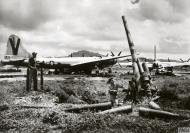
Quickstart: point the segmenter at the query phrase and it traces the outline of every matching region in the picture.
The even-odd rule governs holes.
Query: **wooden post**
[[[26,91],[30,91],[31,87],[30,76],[30,70],[31,69],[27,68],[26,81]]]
[[[40,81],[41,85],[40,83],[41,90],[43,90],[43,85],[44,81],[43,74],[43,68],[41,66],[41,76],[40,74],[41,78],[40,79],[41,83]]]
[[[38,89],[38,76],[36,67],[33,71],[32,69],[33,78],[32,76],[33,80],[33,87],[34,91],[37,91]]]

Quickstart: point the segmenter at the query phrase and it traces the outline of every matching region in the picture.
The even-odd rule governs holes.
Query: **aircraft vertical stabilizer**
[[[157,61],[156,52],[156,46],[154,44],[154,61]]]
[[[31,55],[22,45],[21,39],[17,36],[15,35],[10,35],[7,42],[7,46],[6,55],[12,55],[14,56],[27,58],[31,56]]]

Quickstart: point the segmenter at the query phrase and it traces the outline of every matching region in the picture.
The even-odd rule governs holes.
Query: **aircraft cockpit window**
[[[4,56],[5,59],[10,59],[10,56]]]

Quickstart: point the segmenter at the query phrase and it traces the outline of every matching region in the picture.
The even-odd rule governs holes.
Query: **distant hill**
[[[88,57],[99,56],[103,56],[101,57],[105,56],[98,53],[93,52],[84,50],[82,50],[80,51],[71,53],[71,54],[67,56],[72,57],[70,56],[75,57]]]

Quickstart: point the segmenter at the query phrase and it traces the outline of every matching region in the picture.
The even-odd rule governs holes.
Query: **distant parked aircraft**
[[[189,60],[185,61],[181,60],[183,62],[171,62],[169,58],[168,57],[168,61],[162,62],[157,60],[156,55],[156,46],[154,46],[154,61],[152,62],[147,62],[148,66],[150,70],[156,69],[158,73],[161,72],[171,72],[171,73],[173,72],[173,68],[176,67],[185,67],[190,66]]]
[[[145,57],[145,62],[146,62],[149,69],[152,70],[157,70],[157,72],[173,72],[173,68],[176,67],[190,67],[190,59],[186,60],[179,59],[182,61],[180,62],[174,62],[170,61],[169,57],[168,60],[169,61],[158,61],[156,55],[156,46],[154,46],[154,60],[151,62],[147,61],[149,62],[147,62]],[[131,61],[127,61],[125,62],[121,62],[120,64],[121,66],[132,67],[132,63]]]

